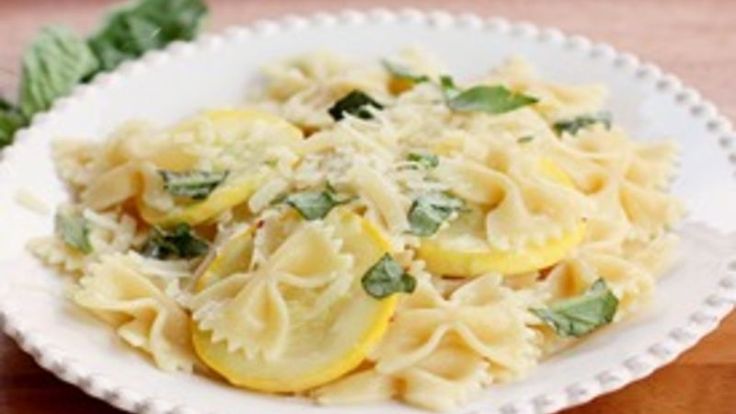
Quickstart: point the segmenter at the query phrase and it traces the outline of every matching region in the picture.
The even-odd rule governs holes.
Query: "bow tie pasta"
[[[520,379],[550,354],[637,311],[651,295],[677,240],[672,231],[684,209],[666,189],[675,169],[676,147],[669,141],[634,141],[604,110],[606,89],[598,85],[561,85],[542,79],[524,62],[516,58],[472,82],[458,83],[427,54],[413,50],[376,62],[362,62],[324,52],[267,64],[264,84],[242,107],[209,109],[167,128],[132,120],[103,141],[58,141],[53,148],[58,171],[72,193],[71,202],[58,208],[53,236],[33,241],[28,247],[42,260],[73,279],[72,301],[113,327],[126,344],[146,352],[161,369],[191,372],[204,367],[233,385],[254,391],[302,395],[322,404],[353,404],[395,399],[430,410],[450,410],[465,403],[487,386]]]

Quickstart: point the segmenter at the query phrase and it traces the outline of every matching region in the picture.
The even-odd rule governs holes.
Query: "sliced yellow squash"
[[[395,310],[398,298],[396,294],[380,301],[365,293],[360,282],[362,275],[389,250],[389,243],[383,234],[372,223],[345,209],[339,209],[332,212],[326,221],[334,228],[333,236],[341,241],[340,254],[349,254],[352,258],[349,273],[342,275],[352,279],[346,292],[335,299],[318,314],[308,318],[303,317],[311,307],[315,295],[308,290],[284,285],[276,286],[286,300],[290,321],[287,344],[282,353],[276,358],[250,353],[244,350],[230,351],[225,341],[212,342],[212,333],[201,329],[197,323],[193,323],[193,341],[196,352],[207,365],[235,385],[268,392],[300,392],[333,380],[356,368],[382,337]],[[247,258],[252,247],[252,231],[248,230],[233,238],[211,263],[198,285],[200,289],[218,288],[217,281],[228,282],[228,272],[242,272],[245,261],[237,257]],[[317,267],[323,257],[313,257]]]
[[[168,212],[160,211],[145,204],[142,199],[138,199],[138,209],[141,216],[147,223],[163,226],[168,226],[183,223],[194,225],[202,223],[233,207],[246,201],[258,188],[265,180],[267,174],[256,172],[251,175],[243,176],[238,179],[229,180],[213,191],[205,200],[184,206],[177,206]]]
[[[168,211],[161,211],[145,203],[142,198],[138,198],[138,208],[143,219],[152,224],[165,226],[183,222],[194,225],[204,222],[224,211],[246,201],[269,176],[263,168],[269,148],[282,145],[294,146],[302,140],[301,130],[279,117],[263,111],[248,109],[221,109],[206,112],[194,120],[186,121],[174,129],[174,133],[190,132],[194,134],[198,133],[198,123],[203,119],[211,124],[211,133],[218,137],[217,142],[212,144],[221,153],[238,160],[238,168],[230,172],[226,180],[215,189],[205,200],[178,205]]]
[[[531,244],[519,250],[502,250],[489,246],[485,241],[485,231],[484,212],[472,208],[471,211],[464,213],[447,228],[431,238],[423,239],[418,250],[418,257],[425,261],[428,270],[434,273],[445,275],[470,277],[489,272],[498,272],[502,274],[512,274],[528,272],[547,267],[559,261],[573,248],[583,241],[585,233],[585,222],[581,223],[558,238],[548,240],[540,245]],[[567,175],[549,160],[543,160],[540,166],[541,172],[551,179],[568,187],[573,187],[573,183]]]

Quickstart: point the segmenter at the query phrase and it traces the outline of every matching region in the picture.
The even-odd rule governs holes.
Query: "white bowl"
[[[651,373],[697,342],[731,310],[736,299],[735,269],[736,231],[736,155],[730,150],[735,138],[728,121],[694,91],[651,64],[643,64],[633,56],[577,36],[569,37],[556,30],[473,16],[433,12],[377,10],[285,18],[231,29],[219,36],[204,36],[194,43],[177,43],[165,50],[152,53],[76,89],[70,97],[60,100],[49,113],[38,115],[0,162],[0,208],[5,219],[0,242],[0,318],[7,332],[47,370],[122,409],[153,414],[174,413],[307,413],[375,414],[418,412],[399,403],[349,407],[319,407],[301,399],[270,396],[239,390],[205,377],[159,372],[150,361],[121,344],[114,334],[65,299],[63,279],[37,262],[23,249],[28,239],[52,232],[52,217],[33,213],[14,202],[18,190],[25,187],[52,205],[68,198],[51,162],[49,141],[56,136],[75,136],[101,139],[121,122],[136,116],[169,123],[204,108],[241,102],[262,63],[301,52],[325,48],[366,57],[382,56],[408,45],[425,45],[450,64],[452,74],[477,75],[512,54],[524,55],[548,79],[573,82],[602,82],[612,91],[609,105],[617,122],[642,139],[673,137],[682,145],[681,171],[672,188],[686,203],[690,215],[680,231],[683,239],[677,266],[659,281],[652,305],[636,317],[609,328],[545,362],[524,381],[490,388],[458,413],[531,413],[556,411],[613,390]]]

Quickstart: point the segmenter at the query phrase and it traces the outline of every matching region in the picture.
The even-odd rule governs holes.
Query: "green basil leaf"
[[[8,145],[12,143],[16,131],[28,125],[27,119],[21,114],[19,109],[15,107],[9,102],[1,97],[0,98],[0,148]]]
[[[85,42],[68,29],[61,27],[48,27],[43,29],[23,55],[19,105],[24,116],[29,119],[36,113],[47,110],[57,98],[67,95],[74,87],[78,83],[97,68],[97,61]]]
[[[160,170],[159,173],[163,179],[164,183],[164,189],[171,194],[175,196],[186,197],[196,200],[204,200],[219,185],[225,180],[228,175],[228,171],[220,172],[211,172],[194,170],[179,172]]]
[[[606,112],[601,112],[599,113],[582,115],[571,119],[561,120],[554,123],[553,128],[558,135],[565,133],[568,133],[572,135],[576,135],[581,130],[596,124],[600,124],[604,125],[606,129],[610,129],[612,124],[612,117],[610,113]]]
[[[186,259],[199,257],[207,253],[209,249],[209,243],[195,234],[189,225],[185,223],[181,223],[168,230],[155,227],[151,230],[151,233],[143,248],[144,255],[158,259],[181,258]]]
[[[440,87],[444,96],[446,100],[452,99],[454,97],[459,93],[459,89],[454,82],[453,78],[447,75],[441,75],[440,78]]]
[[[463,112],[475,111],[484,112],[492,114],[500,114],[512,111],[538,102],[537,98],[513,92],[504,86],[487,86],[476,86],[466,90],[459,92],[447,100],[447,104],[452,110]]]
[[[382,63],[385,69],[394,77],[398,79],[405,80],[409,81],[413,83],[421,83],[430,81],[430,78],[426,75],[421,75],[414,73],[408,68],[399,64],[387,60],[383,60]]]
[[[332,209],[336,206],[350,202],[353,198],[340,199],[332,186],[328,184],[324,190],[320,191],[304,191],[288,195],[284,198],[284,202],[294,208],[305,219],[310,221],[325,218]]]
[[[446,221],[454,211],[458,211],[463,208],[464,204],[461,200],[445,193],[431,193],[422,195],[413,201],[408,214],[408,219],[411,233],[421,237],[427,237],[436,233],[439,229],[442,223]]]
[[[504,86],[499,85],[495,86],[488,86],[484,85],[472,87],[465,90],[461,90],[450,76],[444,75],[440,77],[440,87],[445,97],[446,103],[450,109],[461,112],[475,111],[496,114],[506,113],[522,107],[536,103],[539,99],[523,94],[515,93]]]
[[[359,90],[353,90],[345,96],[337,101],[332,107],[328,109],[328,112],[335,121],[338,121],[344,118],[344,114],[347,113],[362,119],[370,119],[374,116],[368,108],[369,107],[373,107],[380,110],[384,108],[384,106],[365,93]]]
[[[361,280],[362,285],[365,291],[371,296],[378,299],[383,299],[395,293],[412,293],[416,287],[416,279],[405,271],[387,252],[364,274]]]
[[[439,160],[438,156],[430,153],[422,152],[410,152],[407,156],[407,160],[418,164],[426,169],[431,169],[436,168],[439,164]]]
[[[136,58],[150,50],[161,49],[171,42],[178,40],[186,41],[194,39],[201,29],[202,23],[208,12],[206,5],[200,0],[140,0],[113,11],[107,18],[105,23],[88,41],[89,45],[100,63],[100,70],[107,71],[114,69],[123,61]]]
[[[59,211],[55,217],[55,232],[64,242],[68,246],[73,248],[85,254],[91,253],[93,249],[89,239],[89,225],[86,219],[80,214],[67,211]]]
[[[534,136],[532,135],[526,135],[528,136],[524,136],[517,139],[517,143],[522,144],[524,144],[530,142],[534,140]]]
[[[618,306],[618,300],[609,288],[603,279],[598,279],[583,295],[573,298],[559,301],[545,308],[530,309],[531,311],[543,321],[554,329],[560,337],[579,337],[591,332],[598,328],[612,322]]]

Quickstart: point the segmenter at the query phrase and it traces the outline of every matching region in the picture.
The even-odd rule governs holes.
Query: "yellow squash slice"
[[[165,226],[180,223],[194,225],[204,222],[220,213],[246,201],[269,176],[263,167],[268,148],[279,145],[294,146],[302,140],[302,131],[278,116],[263,111],[248,109],[222,109],[205,112],[202,117],[211,123],[214,134],[220,137],[219,150],[231,157],[244,157],[238,169],[230,172],[226,180],[215,189],[205,200],[179,205],[168,211],[160,211],[146,204],[142,199],[138,199],[138,208],[143,219],[152,224]],[[196,133],[196,122],[188,121],[175,128],[174,133],[188,132]]]
[[[528,272],[547,267],[559,261],[573,248],[583,241],[585,233],[585,222],[581,223],[558,238],[548,240],[542,245],[530,245],[518,250],[503,250],[491,247],[485,241],[485,233],[484,212],[474,209],[469,212],[464,213],[447,228],[432,238],[423,239],[418,250],[418,257],[425,261],[428,270],[434,273],[445,275],[470,277],[489,272],[498,272],[502,274],[512,274]],[[552,180],[572,188],[573,184],[569,177],[553,163],[543,159],[540,170]]]
[[[285,285],[276,285],[279,292],[286,300],[288,317],[290,321],[286,345],[277,357],[250,352],[246,349],[230,350],[226,341],[212,341],[212,332],[202,329],[197,322],[193,322],[193,341],[196,352],[207,365],[235,385],[267,392],[300,392],[334,380],[357,367],[385,333],[390,319],[394,313],[398,299],[396,294],[379,301],[365,293],[360,282],[362,275],[389,250],[389,245],[385,237],[372,223],[345,209],[337,209],[328,216],[327,221],[334,229],[332,236],[339,241],[340,254],[351,256],[349,271],[341,276],[350,278],[349,287],[345,293],[335,298],[316,315],[305,317],[314,307],[314,294],[308,290]],[[253,246],[253,231],[248,230],[231,239],[219,252],[196,286],[206,294],[220,285],[228,283],[232,273],[245,272]],[[322,266],[323,256],[313,257],[314,265],[302,266],[309,268]],[[255,273],[245,277],[262,277]]]

